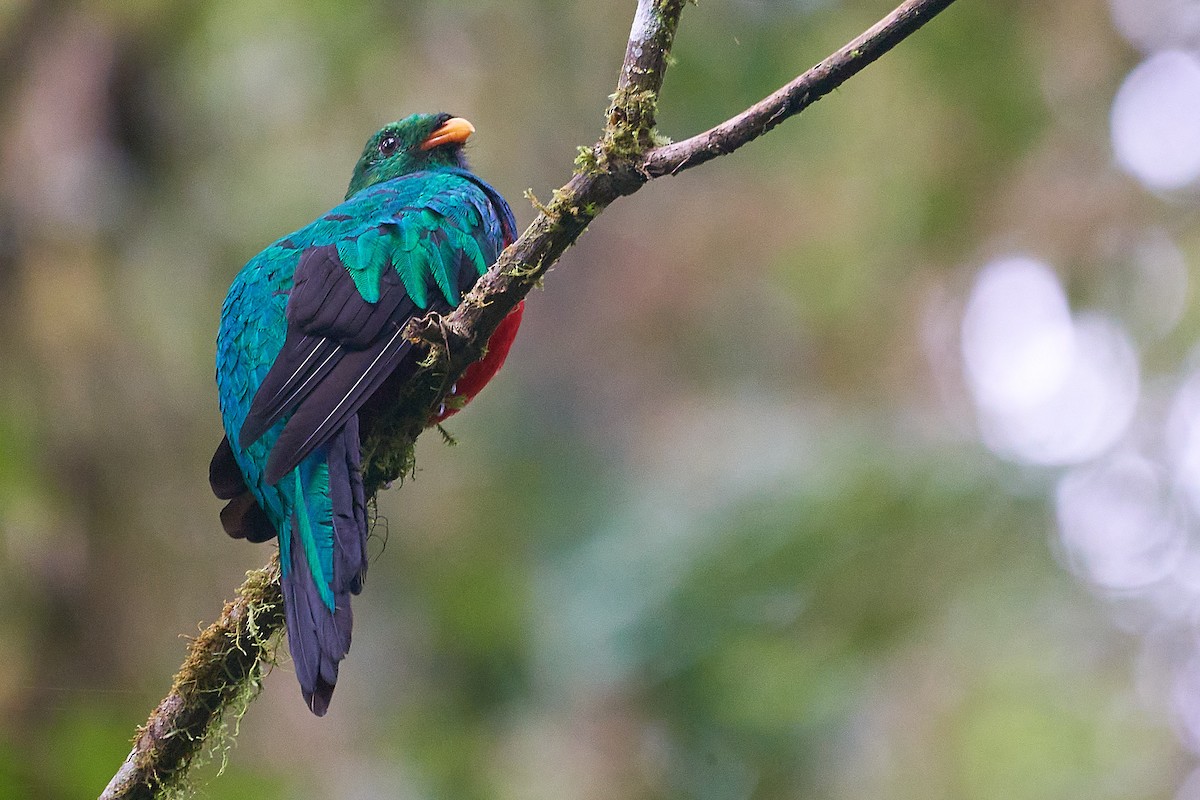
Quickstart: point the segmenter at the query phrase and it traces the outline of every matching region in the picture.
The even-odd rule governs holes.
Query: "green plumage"
[[[380,384],[406,361],[409,343],[397,334],[410,317],[430,309],[449,310],[496,258],[514,228],[510,210],[496,191],[463,168],[461,145],[472,128],[448,115],[416,115],[382,129],[369,141],[356,167],[345,201],[305,227],[276,241],[248,262],[234,280],[224,304],[217,344],[217,383],[228,448],[219,448],[212,465],[214,491],[231,502],[221,520],[232,535],[259,540],[278,534],[292,657],[310,708],[323,714],[336,679],[337,665],[349,647],[349,595],[358,592],[365,567],[366,518],[359,470],[358,411]],[[254,502],[241,502],[238,489],[251,495]]]

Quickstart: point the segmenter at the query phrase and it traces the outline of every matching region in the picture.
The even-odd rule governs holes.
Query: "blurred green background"
[[[1190,281],[1200,268],[1200,204],[1189,160],[1188,86],[1176,100],[1134,92],[1169,66],[1161,53],[1197,40],[1178,15],[1197,4],[1164,0],[963,1],[811,110],[741,152],[642,190],[608,209],[530,298],[524,328],[502,377],[449,426],[460,445],[422,439],[415,480],[381,495],[367,590],[355,603],[356,637],[328,718],[310,716],[284,656],[242,722],[234,746],[197,775],[204,798],[874,798],[923,799],[1200,798],[1194,751],[1200,741],[1200,559],[1196,548],[1192,420],[1198,418]],[[383,123],[415,111],[451,111],[473,121],[472,166],[511,200],[521,225],[533,219],[525,188],[544,198],[568,178],[576,147],[596,140],[629,30],[634,2],[233,2],[12,0],[0,6],[0,798],[95,797],[126,754],[134,730],[165,692],[187,642],[270,550],[225,538],[205,475],[220,433],[211,361],[220,302],[234,273],[256,250],[338,202],[363,141]],[[708,0],[686,10],[663,96],[661,130],[679,140],[737,112],[851,38],[890,8],[890,0]],[[1116,97],[1130,85],[1134,139],[1120,139]],[[1160,111],[1180,126],[1161,141],[1137,126]]]

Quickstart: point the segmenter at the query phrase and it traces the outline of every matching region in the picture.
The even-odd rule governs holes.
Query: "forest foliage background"
[[[382,495],[368,587],[356,604],[355,641],[328,718],[311,718],[283,658],[242,723],[235,745],[201,775],[208,798],[1005,798],[1200,798],[1200,658],[1195,620],[1200,596],[1200,403],[1192,284],[1199,269],[1200,10],[1184,0],[962,1],[839,91],[744,151],[648,187],[606,211],[530,299],[524,328],[502,377],[449,427],[459,446],[424,437],[415,479]],[[632,2],[67,2],[0,4],[0,629],[0,796],[60,799],[97,795],[127,751],[134,729],[166,690],[189,636],[271,551],[223,536],[205,475],[220,433],[211,362],[220,301],[235,271],[259,249],[337,202],[365,138],[383,123],[415,111],[451,111],[473,121],[472,165],[530,221],[524,189],[546,197],[598,132],[628,34]],[[739,111],[849,39],[889,9],[889,0],[709,0],[686,10],[663,93],[660,130],[680,139]]]

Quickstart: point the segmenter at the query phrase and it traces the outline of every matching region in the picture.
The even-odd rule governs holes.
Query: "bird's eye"
[[[385,157],[393,155],[399,147],[399,140],[393,135],[388,135],[381,140],[378,146],[378,150],[381,155]]]

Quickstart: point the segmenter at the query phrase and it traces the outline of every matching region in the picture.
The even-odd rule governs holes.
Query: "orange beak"
[[[474,126],[464,118],[453,117],[434,130],[420,145],[420,149],[424,151],[448,143],[464,143],[475,130]]]

